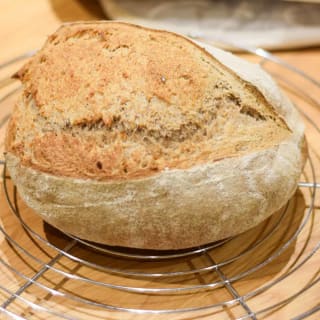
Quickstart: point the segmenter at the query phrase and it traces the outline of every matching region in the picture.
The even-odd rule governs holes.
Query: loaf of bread
[[[61,230],[85,239],[110,245],[147,249],[178,249],[198,246],[238,234],[258,224],[284,205],[294,192],[305,161],[304,128],[297,112],[287,98],[283,96],[271,78],[257,66],[244,61],[231,54],[176,34],[118,22],[91,22],[64,25],[48,39],[44,46],[16,75],[22,81],[23,89],[8,125],[6,141],[6,163],[12,179],[25,202],[46,221]]]

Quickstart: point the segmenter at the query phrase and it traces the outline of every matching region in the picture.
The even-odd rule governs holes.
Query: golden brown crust
[[[133,55],[124,55],[113,68],[106,66],[114,80],[119,80],[115,72],[126,65],[127,69],[122,83],[128,85],[127,92],[107,84],[99,101],[88,103],[85,109],[81,103],[86,90],[82,89],[75,95],[70,81],[65,81],[58,75],[62,72],[55,63],[61,64],[61,57],[56,55],[59,45],[52,47],[42,78],[37,59],[51,48],[49,43],[20,73],[26,89],[18,101],[8,128],[6,143],[6,163],[12,179],[25,202],[51,224],[64,231],[85,239],[112,245],[149,249],[179,249],[201,245],[240,233],[258,224],[284,205],[295,191],[306,157],[306,146],[304,138],[304,126],[290,101],[283,96],[271,78],[258,67],[243,61],[221,50],[205,47],[209,54],[184,38],[176,35],[123,24],[102,22],[63,27],[50,41],[54,41],[81,28],[90,30],[88,39],[83,39],[86,32],[73,41],[83,49],[90,40],[94,46],[106,41],[96,39],[96,30],[118,28],[118,36],[121,40],[121,30],[130,30],[132,36],[141,31],[140,41],[131,46],[144,52],[136,57],[137,63],[148,54],[148,45],[141,40],[148,35],[161,38],[161,48],[148,58],[161,60],[160,51],[168,58],[167,52],[173,48],[187,52],[176,57],[173,66],[178,62],[194,63],[197,78],[188,86],[175,84],[176,101],[172,103],[170,92],[165,90],[169,80],[168,76],[163,83],[142,86],[141,81],[153,81],[154,72],[140,73],[134,82],[130,82],[130,77],[135,77],[130,64],[124,64]],[[146,104],[136,103],[153,89],[158,93]],[[123,103],[128,107],[119,115],[122,100],[130,90],[129,99]],[[76,60],[73,66],[81,71],[87,65]],[[117,103],[104,104],[113,97],[119,97]],[[144,95],[132,94],[131,85]],[[161,73],[172,65],[165,61],[166,66],[160,68]],[[57,79],[61,82],[50,87],[49,83]],[[190,104],[183,98],[191,94]],[[158,112],[161,116],[157,117],[152,111]],[[95,81],[95,76],[86,78]],[[66,58],[70,55],[65,49]]]
[[[11,121],[12,128],[6,149],[21,158],[23,164],[54,175],[103,180],[116,179],[126,179],[153,175],[167,168],[185,169],[203,163],[216,161],[228,157],[234,157],[269,148],[288,138],[290,131],[281,117],[254,86],[242,80],[234,73],[216,60],[204,50],[186,38],[169,32],[153,30],[129,24],[114,22],[74,24],[63,27],[50,37],[44,47],[17,73],[24,85],[24,91]]]

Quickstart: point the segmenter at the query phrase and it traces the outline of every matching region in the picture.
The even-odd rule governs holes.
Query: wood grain
[[[135,272],[169,272],[208,267],[213,261],[220,263],[240,254],[264,238],[271,230],[275,230],[272,235],[242,257],[218,269],[232,281],[232,285],[239,294],[247,297],[244,301],[254,313],[293,296],[305,287],[317,281],[311,288],[293,300],[269,311],[258,313],[257,319],[289,319],[319,305],[320,297],[320,254],[319,250],[299,268],[299,266],[320,242],[320,195],[316,195],[314,209],[306,220],[312,200],[310,188],[300,188],[291,201],[282,221],[278,223],[281,211],[257,227],[205,255],[155,262],[127,260],[101,254],[76,244],[69,252],[75,257],[99,265],[99,270],[64,256],[60,257],[58,252],[30,234],[11,211],[7,203],[3,186],[0,195],[0,226],[16,243],[7,241],[4,234],[0,232],[0,305],[10,299],[10,292],[15,292],[40,270],[44,264],[56,259],[51,268],[47,268],[37,281],[41,285],[31,284],[21,294],[22,298],[61,314],[82,319],[235,319],[246,314],[244,307],[238,302],[197,312],[160,315],[150,314],[136,314],[107,310],[96,305],[86,305],[79,300],[84,299],[111,305],[142,309],[171,309],[210,305],[234,300],[233,295],[223,286],[212,288],[165,293],[151,293],[147,294],[127,292],[91,283],[84,279],[120,286],[149,288],[181,288],[221,282],[221,274],[214,271],[172,277],[154,278],[126,276],[100,270],[106,267]],[[100,19],[104,16],[96,1],[20,0],[2,0],[0,4],[0,38],[2,46],[0,53],[0,63],[27,51],[39,48],[47,36],[55,30],[62,21]],[[320,108],[300,93],[301,89],[319,103],[320,89],[313,84],[271,63],[265,63],[265,68],[278,79],[282,87],[301,109],[320,127]],[[17,205],[23,221],[52,245],[63,249],[72,241],[41,221],[17,196]],[[277,52],[276,55],[319,80],[320,60],[320,49],[314,48],[287,52]],[[320,182],[320,132],[305,119],[310,155],[314,163],[316,179]],[[5,309],[28,319],[59,319],[58,315],[45,313],[40,309],[34,310],[18,299],[13,299]],[[0,103],[0,120],[9,116],[15,99],[14,95]],[[0,82],[0,99],[11,89],[18,87],[18,82]],[[0,79],[7,77],[19,68],[20,62],[0,71]],[[309,162],[300,180],[312,182],[312,172]],[[8,177],[6,181],[10,199],[14,202],[14,190]],[[0,142],[4,140],[5,128],[0,122]],[[242,54],[245,59],[261,62],[260,58]],[[75,296],[76,300],[58,296],[55,292]],[[64,272],[82,279],[66,279]],[[320,318],[320,312],[313,314],[310,319]],[[304,226],[299,234],[294,236],[305,221]],[[267,286],[275,281],[280,281],[275,285]],[[51,292],[44,290],[44,286],[50,288]]]

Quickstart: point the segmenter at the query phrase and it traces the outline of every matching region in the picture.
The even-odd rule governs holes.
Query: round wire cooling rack
[[[282,88],[294,102],[305,120],[309,151],[308,160],[296,193],[286,206],[255,228],[236,237],[201,247],[187,250],[161,252],[110,247],[88,242],[62,233],[45,223],[26,206],[20,198],[8,175],[3,160],[3,189],[0,196],[2,202],[0,232],[0,311],[4,316],[14,319],[161,319],[302,319],[319,315],[320,307],[320,269],[320,226],[318,220],[320,199],[316,192],[320,187],[320,161],[319,146],[320,128],[314,119],[320,119],[320,105],[317,99],[320,92],[319,82],[262,49],[242,48],[253,54],[253,59],[272,74]],[[4,132],[19,85],[5,77],[0,82],[0,134]],[[0,65],[0,71],[17,64],[31,55],[29,53]]]

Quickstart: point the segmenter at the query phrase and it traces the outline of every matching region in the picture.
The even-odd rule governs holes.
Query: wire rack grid
[[[1,193],[0,254],[0,314],[9,319],[200,319],[271,319],[288,318],[296,320],[320,316],[320,282],[319,267],[320,227],[318,222],[320,198],[317,193],[320,186],[320,157],[317,150],[320,133],[316,118],[320,119],[320,105],[317,98],[320,92],[320,83],[277,57],[262,49],[242,48],[251,54],[252,59],[272,74],[282,88],[295,103],[306,123],[306,135],[309,142],[309,154],[307,163],[296,193],[285,207],[257,227],[234,238],[190,250],[158,252],[106,247],[81,240],[71,235],[63,234],[45,223],[26,206],[20,198],[8,175],[3,160],[3,187]],[[19,84],[5,77],[0,82],[0,134],[4,131],[16,95],[19,90]],[[28,53],[0,65],[0,71],[16,66],[33,54]]]

